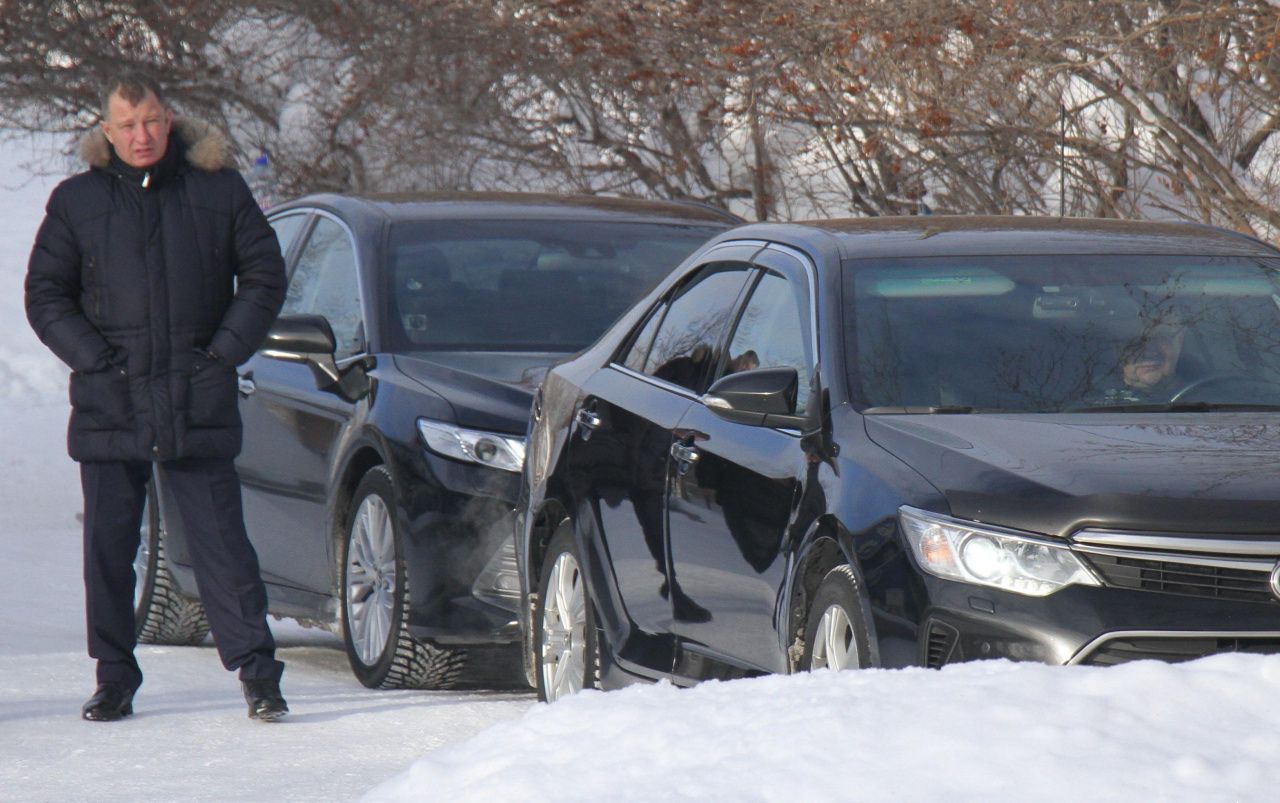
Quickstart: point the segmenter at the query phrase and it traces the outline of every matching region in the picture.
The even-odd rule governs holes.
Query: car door
[[[668,510],[675,634],[680,637],[681,659],[677,674],[698,678],[787,671],[779,601],[788,568],[782,547],[795,504],[801,497],[808,462],[798,432],[728,422],[699,402],[689,405],[675,432]],[[762,269],[755,278],[713,380],[732,372],[756,368],[795,367],[800,378],[795,414],[806,411],[816,359],[808,274],[801,259],[772,247],[755,257]]]
[[[270,358],[258,353],[241,367],[241,412],[245,429],[244,447],[237,461],[243,492],[246,523],[267,582],[323,594],[332,593],[334,557],[327,512],[332,459],[336,445],[352,417],[355,406],[331,392],[319,390],[309,366]],[[363,321],[355,241],[347,226],[329,213],[317,211],[312,226],[299,246],[282,314],[306,313],[323,315],[330,323],[338,343],[336,358],[340,361],[364,352]]]
[[[617,362],[599,370],[587,380],[569,455],[577,522],[588,544],[599,544],[604,553],[602,560],[611,566],[617,600],[604,612],[617,611],[619,621],[604,623],[612,631],[609,641],[624,660],[665,673],[671,671],[671,611],[666,544],[665,496],[672,431],[700,392],[719,355],[716,350],[750,272],[745,260],[722,259],[733,252],[699,267],[665,299],[653,309]],[[738,248],[740,258],[749,253]]]

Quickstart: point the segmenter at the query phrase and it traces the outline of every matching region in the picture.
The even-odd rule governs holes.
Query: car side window
[[[749,274],[749,266],[738,263],[713,263],[703,267],[693,278],[678,289],[668,305],[645,360],[642,372],[698,393],[703,389],[710,369],[720,360],[718,350],[739,296]]]
[[[658,327],[668,306],[664,302],[659,304],[652,310],[639,331],[635,336],[623,359],[622,364],[629,369],[639,372],[643,371]]]
[[[288,255],[291,246],[303,227],[308,217],[308,212],[299,212],[301,213],[286,214],[271,218],[269,222],[276,233],[282,255]]]
[[[794,367],[800,377],[795,414],[804,410],[808,399],[813,360],[810,350],[807,323],[802,312],[798,290],[791,281],[776,272],[766,271],[755,286],[736,326],[720,376],[757,368]]]
[[[298,258],[289,286],[282,314],[318,314],[326,318],[333,330],[337,344],[335,358],[340,359],[361,353],[364,349],[364,341],[356,260],[352,242],[344,228],[331,219],[322,217],[318,220]]]

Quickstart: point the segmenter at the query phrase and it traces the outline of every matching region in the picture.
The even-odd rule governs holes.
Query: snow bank
[[[1274,799],[1280,764],[1280,656],[1227,655],[1174,666],[1145,661],[1109,669],[988,662],[955,665],[941,671],[913,670],[824,673],[705,684],[684,691],[669,685],[635,687],[612,693],[588,692],[549,706],[537,706],[520,719],[497,725],[466,742],[440,748],[365,796],[367,803],[431,800],[468,801],[832,801],[1157,800],[1221,801]]]

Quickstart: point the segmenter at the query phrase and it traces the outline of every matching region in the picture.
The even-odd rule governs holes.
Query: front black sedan
[[[319,195],[275,207],[270,215],[291,273],[284,310],[262,350],[239,369],[240,408],[245,434],[239,468],[248,531],[258,554],[272,613],[333,628],[342,634],[354,674],[368,687],[443,687],[477,674],[465,672],[467,657],[488,656],[471,667],[482,672],[519,636],[512,522],[532,395],[550,364],[590,344],[624,310],[700,245],[735,221],[726,214],[691,204],[529,195],[343,196]],[[165,502],[163,474],[156,477],[159,494],[138,561],[138,623],[143,641],[196,642],[207,632],[189,563],[182,522]]]
[[[816,668],[929,666],[986,657],[1104,665],[1143,657],[1176,660],[1229,650],[1280,651],[1280,252],[1252,238],[1206,227],[1103,221],[924,217],[744,227],[722,235],[688,260],[585,352],[549,372],[534,403],[517,541],[528,668],[548,701],[582,688],[665,678],[678,683]]]

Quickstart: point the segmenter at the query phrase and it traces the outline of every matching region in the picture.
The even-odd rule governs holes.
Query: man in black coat
[[[242,445],[235,368],[259,347],[284,300],[286,278],[278,241],[242,177],[231,166],[229,141],[204,122],[174,117],[156,84],[144,75],[126,74],[110,82],[104,97],[103,122],[80,145],[90,169],[64,181],[52,192],[30,259],[26,283],[27,317],[40,339],[71,368],[68,450],[80,465],[84,497],[84,559],[89,655],[97,661],[97,690],[81,712],[87,720],[114,720],[129,715],[142,675],[134,655],[133,564],[152,464],[158,463],[187,530],[196,580],[220,657],[227,669],[238,669],[251,717],[269,720],[288,712],[278,686],[282,670],[266,620],[266,594],[255,553],[246,535],[234,459]]]

